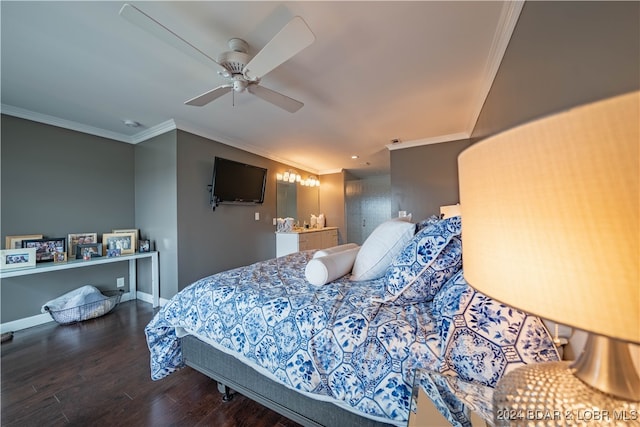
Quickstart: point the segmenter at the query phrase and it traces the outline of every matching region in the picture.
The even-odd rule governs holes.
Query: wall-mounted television
[[[218,157],[215,157],[212,177],[211,192],[211,204],[214,209],[219,204],[260,204],[264,202],[264,196],[266,184],[267,169],[239,162]]]

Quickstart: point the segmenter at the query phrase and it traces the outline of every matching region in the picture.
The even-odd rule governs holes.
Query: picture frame
[[[53,256],[54,256],[53,260],[54,264],[65,263],[67,262],[67,252],[55,252]]]
[[[97,233],[75,233],[71,234],[68,234],[67,241],[68,257],[71,259],[76,258],[76,246],[79,244],[93,244],[98,243],[98,237]]]
[[[22,240],[40,239],[44,238],[42,234],[33,234],[29,235],[23,235],[5,236],[5,249],[22,249]]]
[[[5,270],[21,268],[36,267],[36,248],[17,248],[15,249],[8,249],[0,250],[0,270]]]
[[[146,239],[141,239],[143,240],[139,240],[138,249],[139,252],[141,253],[150,252],[151,248],[151,244],[150,240]]]
[[[114,234],[128,234],[133,233],[134,237],[132,243],[133,252],[134,254],[138,247],[138,241],[140,237],[139,229],[113,229],[112,232]],[[125,255],[125,252],[121,253]]]
[[[93,243],[91,244],[79,244],[76,246],[75,259],[91,259],[97,257],[102,257],[102,243]]]
[[[106,255],[108,250],[116,249],[120,249],[121,255],[134,254],[136,247],[136,236],[134,232],[127,233],[104,233],[102,238],[103,250],[103,254]]]
[[[35,248],[36,250],[35,259],[36,257],[36,263],[45,262],[52,262],[54,259],[54,254],[57,252],[66,252],[66,237],[59,237],[55,238],[27,239],[22,240],[22,248]]]

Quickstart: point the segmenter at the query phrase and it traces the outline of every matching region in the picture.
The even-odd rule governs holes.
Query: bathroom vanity
[[[322,249],[338,245],[338,227],[325,227],[323,228],[310,228],[312,229],[297,228],[290,232],[276,232],[276,256],[278,257],[300,251],[312,249]]]

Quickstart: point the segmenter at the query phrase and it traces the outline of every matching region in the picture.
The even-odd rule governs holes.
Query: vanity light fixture
[[[276,179],[279,181],[288,182],[292,183],[301,181],[301,176],[295,171],[290,169],[281,174],[281,173],[276,174]]]
[[[301,181],[300,184],[303,186],[316,187],[320,187],[320,182],[318,178],[318,177],[311,175],[306,179]]]
[[[302,179],[302,176],[294,170],[290,169],[282,173],[277,173],[276,176],[277,181],[292,183],[299,183],[301,186],[318,187],[320,186],[320,182],[317,176],[313,175],[309,175],[306,179]]]

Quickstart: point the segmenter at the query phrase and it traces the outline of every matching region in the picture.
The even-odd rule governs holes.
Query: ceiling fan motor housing
[[[217,58],[217,62],[228,70],[232,74],[242,74],[244,68],[251,58],[248,54],[248,45],[246,41],[238,38],[233,38],[228,41],[229,51],[221,53]]]
[[[244,68],[250,59],[249,55],[245,53],[241,52],[230,51],[221,53],[218,57],[218,63],[228,70],[232,74],[241,74]]]

